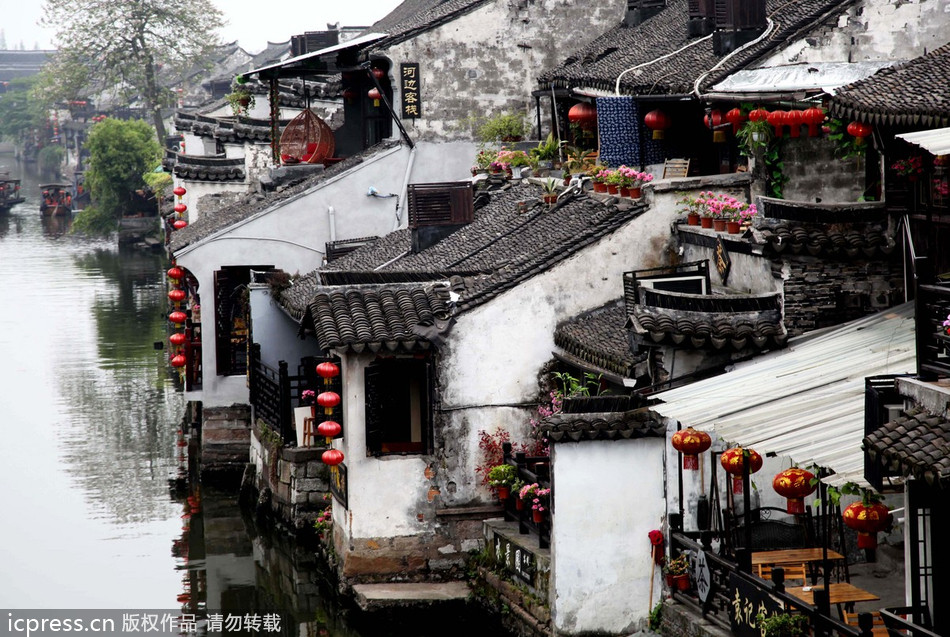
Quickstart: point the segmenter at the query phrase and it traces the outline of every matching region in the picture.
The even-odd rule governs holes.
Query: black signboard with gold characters
[[[345,464],[341,463],[330,467],[330,478],[329,483],[330,491],[335,498],[341,503],[344,508],[348,508],[347,470]]]
[[[715,263],[722,282],[725,286],[731,267],[731,260],[721,236],[717,236],[715,251]]]
[[[402,63],[400,66],[400,81],[402,101],[402,119],[420,118],[422,113],[421,104],[419,63]]]
[[[758,625],[758,616],[767,617],[783,612],[781,604],[770,596],[767,592],[757,587],[734,573],[730,573],[729,580],[730,622],[733,634],[739,637],[761,637],[762,630]]]

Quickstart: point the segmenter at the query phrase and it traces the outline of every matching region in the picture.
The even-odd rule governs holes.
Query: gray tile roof
[[[830,101],[830,114],[840,117],[855,119],[875,124],[908,125],[927,127],[944,127],[950,125],[950,42],[923,56],[902,64],[882,69],[870,77],[841,88]]]
[[[614,91],[617,77],[626,70],[641,64],[649,63],[665,55],[669,57],[625,74],[621,82],[621,93],[641,95],[686,94],[693,92],[694,82],[723,59],[714,53],[712,39],[684,48],[700,39],[687,37],[687,0],[669,0],[667,8],[635,27],[617,26],[586,47],[570,55],[561,66],[542,75],[539,80],[545,87],[552,83],[559,87],[588,87]],[[726,62],[704,77],[700,89],[706,89],[736,70],[743,68],[783,45],[790,37],[830,12],[843,11],[848,4],[839,0],[768,0],[767,11],[775,26],[774,30],[761,42],[729,58]]]
[[[563,323],[556,328],[554,336],[554,343],[571,357],[604,371],[619,375],[623,378],[634,378],[638,375],[636,371],[637,364],[645,360],[647,353],[636,355],[631,353],[626,330],[624,326],[627,318],[623,299],[618,299]]]
[[[950,421],[923,410],[915,410],[906,413],[898,418],[885,424],[864,438],[863,445],[871,457],[892,470],[900,470],[906,475],[912,475],[929,483],[940,483],[944,486],[950,486]]]
[[[451,21],[490,0],[406,0],[364,33],[385,33],[390,36],[372,48],[385,48],[390,45],[409,39],[428,30]]]
[[[578,414],[561,412],[545,418],[539,425],[537,433],[555,443],[578,442],[584,440],[617,440],[649,437],[664,438],[666,434],[666,428],[646,407],[623,412],[591,413]]]

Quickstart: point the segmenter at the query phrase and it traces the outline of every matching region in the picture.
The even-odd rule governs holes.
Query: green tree
[[[143,174],[157,165],[161,156],[161,150],[149,125],[141,120],[126,121],[108,118],[92,126],[85,146],[90,151],[89,167],[85,175],[85,183],[89,190],[93,204],[78,214],[74,224],[74,230],[95,234],[106,234],[116,230],[117,223],[135,190],[141,189],[145,185]]]
[[[31,90],[35,82],[33,78],[18,78],[11,81],[6,91],[0,98],[0,138],[7,139],[11,141],[18,141],[29,135],[34,130],[42,127],[44,123],[44,111],[41,103],[34,98]]]
[[[84,65],[88,70],[90,79],[99,87],[114,89],[131,101],[135,95],[143,101],[159,139],[165,139],[165,130],[160,108],[171,103],[171,92],[158,84],[157,72],[160,67],[171,69],[187,67],[203,59],[217,43],[216,30],[223,24],[221,11],[209,0],[127,0],[123,2],[104,2],[100,0],[46,0],[42,25],[57,29],[58,63],[67,66]]]

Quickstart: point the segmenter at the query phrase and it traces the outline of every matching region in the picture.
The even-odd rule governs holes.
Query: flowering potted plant
[[[485,149],[482,149],[477,153],[474,164],[471,169],[473,177],[479,173],[489,172],[491,164],[494,161],[496,154]]]
[[[519,500],[526,504],[530,502],[532,511],[532,515],[534,523],[539,523],[543,521],[544,515],[547,510],[551,491],[549,488],[543,488],[537,483],[533,483],[522,486],[518,493]]]
[[[302,406],[311,406],[311,416],[314,417],[316,416],[315,411],[316,406],[315,403],[315,394],[314,390],[306,389],[301,394],[300,402]]]
[[[684,553],[677,557],[668,560],[663,569],[666,579],[667,585],[678,590],[685,590],[689,588],[689,573],[688,575],[689,565],[688,556]]]
[[[515,466],[508,464],[502,464],[492,467],[488,474],[489,486],[494,489],[499,500],[505,501],[509,496],[511,488],[517,479],[517,471]]]
[[[509,173],[511,169],[510,166],[502,162],[496,160],[490,162],[489,167],[489,171],[493,174]]]
[[[520,168],[531,165],[531,160],[525,151],[518,150],[510,150],[503,148],[498,153],[495,161],[505,164],[508,167],[506,171],[513,172],[516,168],[520,178]]]
[[[595,166],[587,173],[592,179],[594,192],[601,193],[607,192],[607,188],[606,179],[610,173],[609,169],[606,169],[602,166]]]
[[[618,169],[613,170],[606,170],[602,172],[606,173],[604,180],[607,186],[607,193],[613,195],[617,195],[621,186],[626,182],[626,176]]]
[[[910,181],[916,181],[919,175],[923,173],[923,160],[921,156],[915,156],[905,159],[901,159],[894,162],[891,167],[899,177],[905,177]]]
[[[754,204],[750,205],[731,196],[722,193],[714,195],[710,192],[700,192],[700,200],[712,216],[714,229],[718,231],[727,230],[734,234],[739,232],[742,223],[749,221],[758,213]],[[727,226],[730,223],[734,225]]]
[[[684,192],[680,192],[681,198],[675,203],[682,205],[687,215],[687,224],[695,226],[700,224],[701,215],[704,210],[702,203],[698,197],[693,197]],[[710,218],[710,227],[711,225],[711,216]]]
[[[626,179],[626,185],[629,191],[628,195],[632,198],[639,198],[641,195],[641,189],[644,184],[651,182],[654,178],[651,173],[643,172],[623,166],[618,170],[623,171]]]

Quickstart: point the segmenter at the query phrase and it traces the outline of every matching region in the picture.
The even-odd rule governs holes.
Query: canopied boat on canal
[[[72,211],[72,202],[71,185],[63,183],[40,184],[42,199],[40,206],[40,211],[43,216],[69,215]]]
[[[0,173],[0,213],[5,213],[16,204],[21,203],[25,200],[20,191],[20,179],[10,179],[6,173]]]

